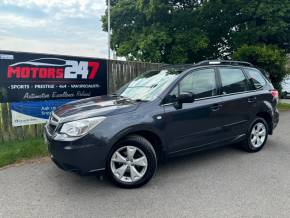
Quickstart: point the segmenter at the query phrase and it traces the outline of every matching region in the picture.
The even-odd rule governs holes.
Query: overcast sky
[[[105,0],[0,0],[0,50],[32,51],[36,52],[62,54],[82,56],[103,57],[107,57],[107,44],[106,33],[102,31],[101,22],[100,20],[105,11]]]

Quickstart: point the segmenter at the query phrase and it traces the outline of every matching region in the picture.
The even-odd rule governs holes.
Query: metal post
[[[111,3],[110,1],[112,0],[108,0],[107,8],[108,18],[108,52],[107,69],[107,93],[108,95],[111,91],[110,82],[111,77],[110,79],[110,68],[111,60],[110,62],[111,56],[110,58],[111,54],[110,56],[111,48],[110,50],[111,44],[111,10],[110,12],[111,8]]]
[[[108,0],[108,60],[110,60],[111,56],[111,47],[110,49],[111,45],[111,10],[110,12],[111,8],[111,4],[110,0]]]

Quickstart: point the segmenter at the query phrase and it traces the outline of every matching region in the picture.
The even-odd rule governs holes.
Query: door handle
[[[248,100],[249,103],[252,103],[256,101],[256,97],[249,97]]]
[[[220,104],[214,104],[214,105],[210,107],[212,111],[217,111],[221,109],[222,105]]]

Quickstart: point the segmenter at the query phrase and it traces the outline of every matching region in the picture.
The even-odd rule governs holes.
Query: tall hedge
[[[287,74],[288,73],[286,67],[287,61],[287,57],[286,53],[282,50],[274,46],[268,45],[243,45],[235,51],[233,55],[233,59],[238,60],[246,61],[250,62],[256,66],[261,68],[265,70],[269,73],[271,81],[277,90],[281,91],[281,83]]]

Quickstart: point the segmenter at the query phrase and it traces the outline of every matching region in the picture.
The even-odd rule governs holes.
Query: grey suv
[[[71,102],[54,111],[45,127],[45,133],[51,158],[61,169],[77,172],[83,174],[105,171],[114,183],[121,187],[132,188],[141,186],[149,181],[155,173],[158,160],[202,150],[237,143],[241,145],[247,152],[256,152],[261,150],[277,125],[279,118],[277,107],[278,93],[267,79],[259,70],[249,63],[230,61],[206,61],[193,65],[181,65],[167,66],[159,71],[151,71],[143,74],[127,84],[114,94],[109,96],[102,96]]]

